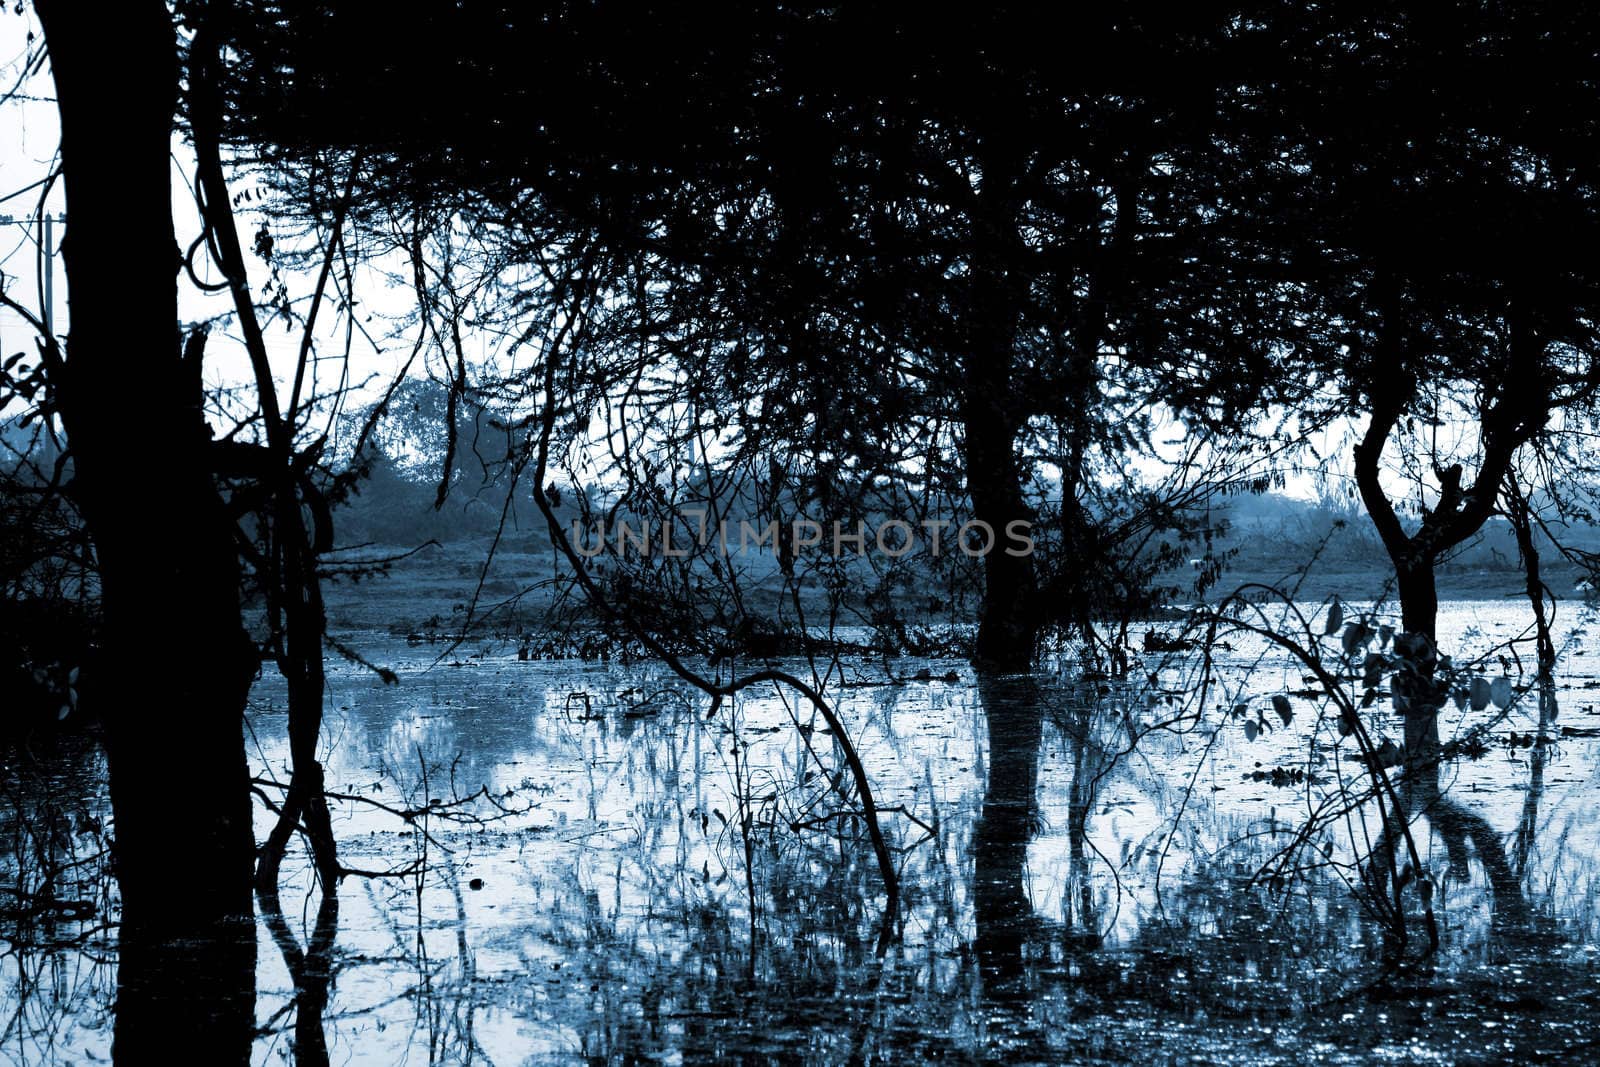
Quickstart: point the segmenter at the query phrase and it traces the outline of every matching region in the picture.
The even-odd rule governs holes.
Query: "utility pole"
[[[42,304],[40,320],[48,336],[54,337],[54,259],[56,254],[54,226],[58,223],[65,224],[65,215],[42,214],[38,217],[43,221],[39,242]],[[0,215],[0,224],[11,224],[31,227],[35,221],[32,217],[17,218],[9,215]]]
[[[55,335],[53,323],[53,278],[54,274],[53,217],[45,213],[43,218],[42,248],[43,294],[42,318],[47,338],[53,339]]]

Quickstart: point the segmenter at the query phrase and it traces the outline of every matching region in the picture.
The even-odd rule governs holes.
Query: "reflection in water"
[[[84,784],[103,777],[103,762],[88,739],[64,736],[0,741],[0,981],[0,1060],[44,1061],[68,1041],[69,1021],[90,1019],[100,1045],[109,1046],[110,1006],[115,1002],[116,974],[106,921],[111,899],[111,882],[103,873],[107,867],[109,802]]]
[[[294,1011],[293,1051],[296,1064],[317,1067],[330,1063],[324,1028],[324,1013],[327,1008],[333,971],[332,955],[337,933],[339,912],[337,885],[320,886],[321,899],[316,911],[315,925],[307,942],[302,948],[282,910],[278,892],[260,892],[260,917],[281,955],[294,987],[294,995],[283,1010]]]
[[[345,862],[374,875],[323,889],[304,850],[290,850],[282,897],[260,898],[260,927],[153,951],[103,928],[116,905],[104,867],[99,761],[89,746],[48,756],[7,753],[4,878],[0,914],[8,953],[0,961],[0,1062],[77,1062],[112,1055],[127,1063],[153,1046],[171,1055],[175,1016],[203,1062],[472,1062],[786,1059],[814,1063],[1017,1058],[1036,1061],[1217,1059],[1442,1061],[1539,1055],[1585,1059],[1595,1037],[1598,870],[1586,813],[1597,774],[1595,743],[1561,733],[1551,714],[1525,724],[1547,741],[1453,764],[1408,813],[1437,882],[1444,949],[1423,966],[1392,970],[1380,927],[1339,873],[1352,869],[1349,842],[1380,828],[1367,810],[1317,840],[1292,878],[1264,886],[1258,872],[1290,843],[1316,790],[1336,788],[1349,769],[1338,739],[1290,728],[1247,744],[1236,728],[1149,727],[1176,719],[1136,690],[1038,676],[973,680],[896,682],[852,662],[842,706],[886,807],[907,888],[896,942],[878,958],[879,880],[865,834],[830,784],[841,765],[821,723],[794,724],[776,697],[754,697],[727,719],[670,694],[641,709],[636,694],[668,685],[648,670],[519,663],[497,652],[458,668],[407,668],[397,689],[337,674],[323,753]],[[260,773],[281,776],[289,758],[278,694],[264,683],[253,722]],[[478,822],[450,818],[454,800],[483,788]],[[93,915],[40,910],[44,900],[93,900]],[[1568,720],[1591,711],[1569,697]]]
[[[1025,675],[997,678],[980,677],[977,686],[988,734],[987,780],[981,815],[974,830],[972,899],[976,925],[975,948],[989,989],[996,995],[1021,992],[1015,985],[1022,974],[1022,952],[1035,916],[1025,883],[1027,853],[1038,816],[1037,775],[1044,716],[1037,682]]]
[[[176,1034],[181,1032],[184,1053],[196,1062],[227,1064],[250,1062],[255,1033],[256,928],[250,921],[235,921],[182,930],[133,931],[125,926],[119,935],[114,1060],[120,1064],[162,1063],[172,1057]]]
[[[1120,705],[1103,706],[1093,687],[1080,685],[1046,691],[1037,679],[1025,676],[979,677],[975,685],[987,732],[987,769],[981,815],[974,825],[971,852],[973,859],[972,900],[976,935],[973,943],[989,997],[1019,996],[1026,992],[1024,960],[1029,951],[1046,952],[1053,944],[1073,954],[1099,946],[1102,936],[1096,883],[1090,868],[1098,860],[1089,839],[1090,818],[1097,786],[1113,761],[1098,740],[1101,729],[1119,718]],[[1048,722],[1066,768],[1065,797],[1066,865],[1051,896],[1059,901],[1059,915],[1047,920],[1037,909],[1029,890],[1028,850],[1045,823],[1041,805],[1039,767]]]
[[[1545,676],[1538,684],[1539,715],[1537,729],[1529,755],[1529,771],[1522,810],[1517,826],[1512,849],[1511,865],[1519,882],[1526,876],[1536,842],[1539,820],[1539,810],[1545,787],[1545,772],[1550,750],[1555,743],[1554,724],[1559,712],[1555,681]]]
[[[1465,842],[1470,840],[1481,864],[1492,893],[1492,922],[1497,933],[1506,934],[1524,930],[1528,927],[1529,915],[1520,878],[1509,861],[1499,833],[1484,818],[1443,794],[1435,796],[1425,809],[1435,830],[1445,842],[1450,853],[1452,874],[1462,881],[1470,877],[1468,863],[1465,857]]]

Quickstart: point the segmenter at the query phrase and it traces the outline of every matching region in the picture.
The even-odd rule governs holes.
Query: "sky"
[[[58,337],[70,331],[71,304],[58,247],[64,229],[70,228],[70,206],[58,181],[41,200],[42,186],[57,162],[60,128],[47,61],[36,65],[42,39],[31,7],[0,9],[0,89],[17,88],[0,106],[0,249],[0,267],[7,293],[36,316],[41,311],[39,250],[42,233],[34,215],[42,211],[67,222],[53,226],[54,324]],[[409,337],[388,338],[394,327],[385,317],[403,315],[409,308],[409,291],[398,291],[374,269],[359,277],[360,297],[368,307],[365,324],[379,344],[366,344],[359,334],[351,350],[350,378],[356,383],[384,381],[398,369],[411,347]],[[179,316],[187,325],[213,320],[205,373],[208,385],[227,388],[254,382],[228,294],[206,293],[179,277]],[[194,154],[187,144],[175,135],[172,150],[172,214],[180,246],[186,248],[200,233],[199,213],[193,198]],[[286,398],[299,352],[302,331],[280,322],[266,325],[265,338],[281,397]],[[246,250],[252,290],[259,298],[271,276],[268,264],[248,253],[264,217],[253,198],[235,208],[241,243]],[[10,308],[0,308],[0,353],[36,352],[36,331]],[[344,334],[326,303],[319,319],[318,342],[323,351],[344,351]],[[286,273],[293,306],[303,313],[313,286],[313,277]],[[247,176],[229,175],[234,194],[257,191]],[[221,281],[220,271],[206,264],[203,252],[198,258],[202,277],[209,282]],[[358,392],[358,401],[377,396],[373,388]]]
[[[46,176],[54,162],[59,142],[59,127],[48,74],[25,77],[39,51],[38,30],[30,7],[19,14],[9,4],[0,10],[0,87],[16,90],[0,107],[0,247],[0,264],[8,294],[37,314],[40,308],[36,257],[40,235],[31,220],[40,207],[57,216],[64,208],[64,197],[57,189],[40,205],[39,188],[30,188]],[[33,331],[9,308],[0,309],[0,347],[7,355],[20,350],[33,351]],[[56,302],[64,307],[64,293]]]

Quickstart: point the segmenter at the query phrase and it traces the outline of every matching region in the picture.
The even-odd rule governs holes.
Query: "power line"
[[[65,224],[66,218],[64,212],[56,215],[31,216],[19,218],[0,213],[0,224],[10,224],[31,227],[38,220],[42,219],[42,232],[39,246],[41,259],[42,279],[42,323],[48,336],[54,337],[53,313],[54,301],[54,260],[55,254],[54,227],[56,223]]]

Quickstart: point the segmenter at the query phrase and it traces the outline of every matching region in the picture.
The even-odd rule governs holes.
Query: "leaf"
[[[1341,737],[1348,737],[1353,731],[1353,726],[1347,715],[1340,715],[1337,720],[1338,732]]]
[[[1254,741],[1260,732],[1260,728],[1258,724],[1255,720],[1247,720],[1244,725],[1244,729],[1247,740]]]
[[[1363,684],[1369,688],[1377,685],[1381,682],[1385,660],[1383,656],[1376,653],[1369,653],[1364,660]]]
[[[1452,698],[1458,710],[1465,710],[1468,703],[1468,694],[1466,689],[1458,689],[1452,694]]]
[[[1489,705],[1492,696],[1490,683],[1482,677],[1474,677],[1470,683],[1469,698],[1472,710],[1481,711]]]
[[[1509,707],[1513,698],[1513,688],[1510,679],[1504,675],[1495,679],[1490,685],[1490,700],[1498,707],[1503,709]]]
[[[1272,697],[1272,703],[1274,708],[1285,726],[1289,725],[1293,718],[1293,708],[1291,702],[1287,696],[1279,694]]]
[[[1351,623],[1346,626],[1342,638],[1342,646],[1346,655],[1352,655],[1370,640],[1372,632],[1368,627],[1360,623]]]
[[[1380,626],[1378,633],[1380,647],[1384,647],[1388,645],[1394,634],[1394,628],[1390,625],[1387,624]]]
[[[1325,626],[1324,634],[1330,636],[1338,632],[1343,620],[1343,610],[1339,598],[1335,596],[1329,608]]]

